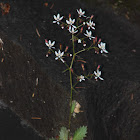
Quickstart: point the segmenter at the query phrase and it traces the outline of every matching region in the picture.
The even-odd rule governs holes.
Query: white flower
[[[57,16],[54,15],[55,22],[54,20],[53,23],[57,23],[59,25],[60,24],[59,21],[61,21],[63,19],[63,15],[61,18],[59,13],[58,15],[57,13]]]
[[[46,39],[45,41],[46,47],[47,45],[49,49],[55,48],[54,49],[56,48],[54,47],[53,47],[55,43],[55,42],[54,40],[51,44],[51,40],[47,41]]]
[[[106,43],[100,42],[102,43],[98,44],[98,46],[101,50],[101,53],[104,53],[102,52],[108,53],[108,52],[105,47]]]
[[[78,39],[78,43],[81,43],[81,39]]]
[[[74,27],[69,26],[71,27],[69,27],[69,32],[73,34],[77,33],[79,31],[77,30],[75,31]]]
[[[100,72],[98,68],[96,73],[96,71],[94,71],[95,77],[95,79],[99,79],[98,78],[101,80],[105,80],[99,76],[101,76],[101,70]]]
[[[96,23],[92,23],[94,22],[90,20],[88,23],[87,21],[88,29],[90,29],[90,27],[95,30],[95,26],[94,28],[95,24]]]
[[[84,33],[85,36],[89,37],[90,41],[92,38],[96,38],[92,36],[92,32],[87,30],[86,29],[86,34]]]
[[[64,59],[63,61],[62,57],[64,54],[64,52],[61,53],[60,49],[57,53],[55,50],[55,54],[56,56],[55,60],[60,59],[64,64]]]
[[[79,17],[84,16],[82,17],[87,17],[83,14],[85,14],[85,11],[82,11],[81,7],[78,11],[78,8],[77,11],[79,15]]]
[[[84,81],[85,81],[85,79],[83,75],[82,75],[80,76],[79,77],[79,82]]]
[[[75,23],[75,19],[68,18],[70,19],[65,21],[67,22],[66,23],[69,25],[73,25]]]

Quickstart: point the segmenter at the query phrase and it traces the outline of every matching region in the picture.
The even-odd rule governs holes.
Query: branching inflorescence
[[[75,118],[76,108],[77,110],[76,105],[77,104],[79,103],[74,101],[76,100],[73,100],[73,92],[77,92],[75,89],[75,87],[78,83],[86,80],[87,79],[91,80],[93,76],[96,81],[99,80],[97,79],[104,80],[101,76],[100,65],[98,65],[97,69],[91,74],[86,75],[84,74],[80,75],[75,73],[73,66],[74,63],[78,61],[82,62],[81,65],[83,71],[85,71],[85,68],[83,63],[85,63],[86,62],[82,59],[78,60],[80,58],[79,55],[79,54],[93,49],[96,54],[103,53],[108,53],[108,52],[105,47],[106,43],[101,42],[101,40],[100,38],[97,42],[97,37],[94,37],[93,35],[93,31],[95,31],[95,24],[92,20],[94,16],[93,15],[89,16],[86,16],[84,10],[83,12],[81,8],[79,9],[77,9],[78,16],[77,20],[73,19],[72,18],[70,13],[69,16],[63,23],[64,17],[64,16],[59,15],[61,14],[54,15],[54,19],[53,23],[54,23],[58,24],[62,29],[66,28],[69,33],[71,37],[70,39],[72,43],[72,45],[70,48],[67,46],[66,46],[64,51],[62,51],[62,47],[61,44],[58,50],[55,46],[54,48],[55,42],[56,41],[53,41],[45,39],[45,43],[49,50],[45,57],[47,57],[52,53],[56,54],[55,55],[55,60],[59,60],[66,65],[67,69],[62,72],[64,72],[69,71],[70,79],[71,94],[70,95],[70,106],[69,123],[68,127],[69,129],[68,133],[68,137],[66,137],[66,140],[68,140],[70,139],[69,133],[71,125],[71,117],[74,116]],[[78,43],[78,44],[82,44],[82,49],[79,50],[75,49],[75,45]],[[70,58],[70,63],[67,63],[65,60],[67,57]],[[74,85],[73,83],[73,78],[76,77],[77,81]],[[64,133],[66,133],[67,129],[63,127]],[[72,139],[75,140],[74,136],[70,138]],[[86,129],[88,128],[84,127],[80,130],[83,130],[84,128]],[[68,52],[71,48],[72,52]],[[87,45],[87,43],[89,44],[90,42],[90,45]],[[86,132],[87,133],[88,132],[84,131],[82,132]],[[78,114],[80,112],[79,110]],[[65,140],[64,137],[63,140]],[[60,140],[62,139],[61,137]]]

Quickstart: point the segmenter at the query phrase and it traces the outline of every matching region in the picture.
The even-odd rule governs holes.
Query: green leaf
[[[60,140],[68,140],[68,131],[66,127],[61,127],[60,133],[59,136]]]
[[[73,113],[76,106],[76,101],[74,101],[76,100],[72,101],[71,112],[72,113]]]
[[[55,138],[51,138],[48,140],[55,140]]]
[[[86,137],[87,131],[87,126],[82,126],[84,127],[81,127],[75,131],[73,138],[73,140],[83,140],[84,137]]]

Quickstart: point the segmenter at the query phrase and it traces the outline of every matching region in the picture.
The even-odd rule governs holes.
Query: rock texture
[[[136,140],[140,138],[139,134],[139,116],[140,118],[139,106],[140,96],[139,98],[140,86],[140,75],[139,71],[140,67],[140,42],[139,44],[140,29],[122,17],[115,15],[111,9],[107,7],[98,7],[90,9],[78,2],[63,0],[48,1],[48,7],[44,6],[45,1],[38,0],[25,2],[23,0],[7,1],[11,6],[9,14],[0,17],[0,28],[1,32],[0,36],[4,42],[4,50],[1,56],[3,56],[4,60],[0,65],[0,83],[1,91],[0,98],[6,103],[15,110],[15,111],[20,117],[25,119],[43,136],[47,138],[58,135],[58,132],[61,126],[67,126],[68,118],[69,93],[70,89],[69,82],[69,77],[68,73],[62,74],[62,72],[65,68],[61,62],[55,61],[53,56],[46,58],[47,49],[44,43],[44,39],[56,40],[57,44],[62,43],[62,45],[70,45],[69,38],[67,35],[67,31],[64,31],[56,25],[52,24],[53,18],[53,14],[59,13],[63,15],[68,16],[69,13],[74,14],[76,13],[76,9],[82,7],[88,15],[95,14],[94,19],[96,26],[95,35],[102,39],[102,41],[107,43],[108,55],[96,55],[92,52],[85,53],[80,55],[87,61],[86,70],[92,73],[100,63],[102,69],[104,81],[96,81],[93,79],[80,85],[87,87],[84,89],[80,89],[78,94],[74,95],[74,98],[79,101],[84,112],[77,115],[76,119],[73,119],[72,132],[78,127],[82,125],[88,125],[88,140],[102,140]],[[35,120],[31,117],[40,117],[40,120]],[[36,28],[40,32],[40,38],[36,32]],[[36,84],[37,77],[39,81],[37,85]]]

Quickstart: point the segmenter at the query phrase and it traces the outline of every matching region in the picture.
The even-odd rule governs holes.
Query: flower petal
[[[91,28],[95,30],[95,27],[91,27]]]
[[[90,30],[89,33],[90,37],[92,34],[92,32]]]
[[[58,20],[62,20],[63,19],[63,15],[62,17]]]
[[[67,24],[71,24],[70,23],[67,19],[66,22]]]
[[[77,9],[78,14],[79,14],[79,10]]]
[[[100,80],[105,80],[103,78],[99,77]]]
[[[55,42],[54,40],[51,45],[54,46]]]
[[[53,16],[56,21],[57,19],[57,17],[55,15]]]
[[[61,57],[60,60],[64,63],[65,62]]]
[[[108,53],[108,51],[104,49],[103,52]]]
[[[58,56],[58,54],[55,50],[55,55]]]
[[[88,35],[84,33],[85,37],[86,36]]]
[[[53,21],[53,23],[56,23],[58,21]]]
[[[59,57],[61,55],[61,51],[59,49],[58,54]]]
[[[46,42],[45,41],[46,46],[48,46],[50,45]]]
[[[72,26],[72,31],[74,34],[74,28]]]
[[[96,71],[94,71],[94,74],[97,75]]]
[[[95,76],[95,80],[96,79],[99,77]]]
[[[101,48],[101,46],[102,45],[98,44],[98,47]]]
[[[82,14],[83,16],[85,13],[85,11],[83,11]]]
[[[61,58],[64,54],[64,53],[63,51],[61,54]]]
[[[73,28],[78,28],[76,26],[72,25]]]
[[[51,45],[51,40],[50,41],[49,39],[48,44]]]
[[[79,31],[77,30],[74,32],[77,33]]]
[[[70,22],[72,22],[71,16],[69,19]]]
[[[72,21],[73,25],[75,21],[75,20],[74,18]]]
[[[100,72],[97,68],[97,73],[100,77],[101,74],[101,70]]]
[[[57,17],[58,20],[60,18],[60,14],[58,12]]]

